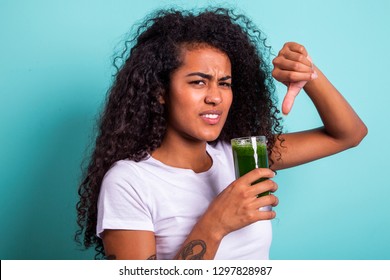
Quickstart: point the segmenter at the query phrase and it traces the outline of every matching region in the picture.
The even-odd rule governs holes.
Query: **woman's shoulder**
[[[137,181],[143,177],[142,170],[139,166],[143,164],[143,161],[138,162],[131,160],[127,159],[123,159],[115,162],[109,169],[106,173],[103,179],[103,184],[123,184],[127,185],[134,181]]]
[[[231,153],[231,146],[230,142],[223,140],[219,140],[217,141],[216,141],[208,143],[208,147],[207,148],[209,152],[212,151],[218,154],[223,153],[223,154],[230,153]]]
[[[230,166],[231,165],[233,161],[233,157],[230,142],[221,140],[215,142],[207,144],[207,151],[211,156],[214,160],[218,160],[221,164]]]

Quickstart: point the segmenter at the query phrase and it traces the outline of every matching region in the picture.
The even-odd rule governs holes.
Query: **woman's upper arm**
[[[156,254],[155,237],[154,232],[150,231],[134,230],[104,230],[102,237],[104,247],[107,259],[137,260],[156,259]]]
[[[282,142],[277,138],[272,155],[273,164],[271,168],[275,170],[278,170],[292,167],[312,161],[340,152],[346,149],[346,148],[343,142],[336,139],[327,134],[324,128],[319,128],[310,130],[293,133],[283,134],[281,136],[283,140]]]

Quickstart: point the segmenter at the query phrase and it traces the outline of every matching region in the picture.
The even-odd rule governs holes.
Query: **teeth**
[[[218,118],[219,115],[215,114],[205,114],[204,116],[207,118],[214,119]]]

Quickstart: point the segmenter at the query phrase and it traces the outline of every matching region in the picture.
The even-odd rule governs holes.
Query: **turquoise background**
[[[276,54],[286,41],[296,41],[305,45],[314,61],[349,101],[369,128],[369,134],[358,147],[337,155],[295,168],[279,172],[277,178],[280,203],[276,209],[278,216],[274,221],[274,237],[271,253],[271,259],[390,259],[390,213],[389,154],[388,146],[390,139],[387,114],[390,101],[389,65],[390,41],[390,1],[340,1],[336,0],[318,1],[299,0],[291,1],[151,1],[88,1],[84,0],[52,1],[37,0],[31,1],[0,0],[0,259],[92,259],[94,251],[81,251],[72,239],[75,230],[77,189],[81,174],[80,166],[93,137],[95,121],[104,100],[114,69],[111,64],[114,53],[123,47],[124,36],[134,24],[155,8],[175,6],[187,8],[223,3],[237,8],[251,17],[266,34]],[[320,120],[308,98],[302,93],[298,98],[292,112],[284,121],[286,130],[294,131],[320,126]],[[285,90],[284,86],[277,86],[282,100]]]

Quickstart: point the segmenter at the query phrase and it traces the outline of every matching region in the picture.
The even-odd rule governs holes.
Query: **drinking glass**
[[[267,141],[265,136],[251,136],[249,137],[243,137],[231,139],[232,150],[233,154],[235,173],[236,179],[237,179],[252,170],[256,168],[269,168],[268,160]],[[259,210],[267,211],[271,210],[271,206],[267,206],[262,208]],[[265,180],[268,178],[261,178],[252,183],[252,185]],[[259,197],[271,194],[268,191],[257,195]]]

